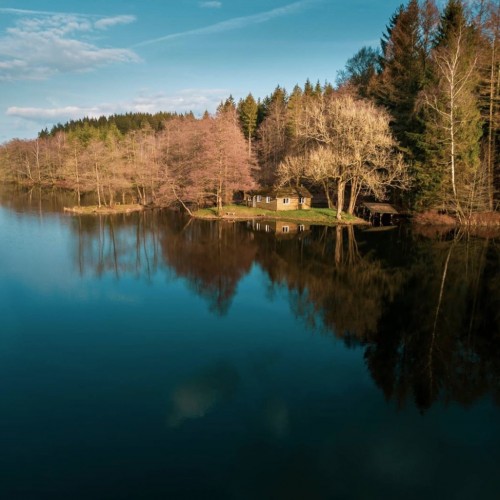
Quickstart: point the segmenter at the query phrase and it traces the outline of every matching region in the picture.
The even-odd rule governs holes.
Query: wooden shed
[[[389,216],[390,222],[392,223],[394,216],[398,216],[399,214],[395,207],[388,203],[364,202],[359,206],[357,213],[361,216],[370,220],[377,218],[381,220],[383,216]]]
[[[286,187],[270,189],[257,190],[246,194],[245,201],[249,207],[266,209],[276,211],[301,210],[306,210],[311,209],[312,195],[304,186],[299,187]]]

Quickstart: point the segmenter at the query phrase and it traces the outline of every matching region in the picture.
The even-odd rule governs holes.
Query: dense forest
[[[360,196],[391,200],[413,211],[440,210],[467,222],[475,212],[498,211],[500,195],[500,166],[497,158],[500,138],[500,54],[498,45],[500,5],[496,0],[461,1],[449,0],[440,12],[433,0],[410,0],[393,14],[387,25],[378,48],[364,47],[349,59],[334,83],[296,85],[290,92],[279,86],[267,98],[257,100],[250,94],[236,103],[232,97],[221,103],[216,113],[197,118],[192,114],[130,114],[73,121],[44,130],[33,140],[13,139],[0,147],[0,177],[3,181],[58,186],[74,190],[79,197],[93,191],[100,206],[135,201],[160,205],[181,204],[189,211],[192,206],[222,205],[231,201],[235,193],[260,186],[305,184],[340,213],[352,213]]]

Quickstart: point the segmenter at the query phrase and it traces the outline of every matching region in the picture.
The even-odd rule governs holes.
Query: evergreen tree
[[[488,0],[480,2],[478,11],[474,20],[479,36],[478,62],[480,78],[479,91],[479,105],[484,124],[482,145],[484,166],[487,173],[488,205],[489,211],[494,209],[496,197],[500,193],[499,186],[494,180],[500,181],[500,162],[495,161],[498,156],[498,145],[500,141],[500,80],[498,76],[500,72],[500,52],[499,48],[500,26],[500,3],[494,0]]]
[[[266,115],[266,107],[264,103],[262,102],[260,98],[259,98],[257,102],[257,128],[259,127],[264,120]]]
[[[323,90],[319,80],[318,80],[315,85],[313,93],[315,97],[321,97],[323,93]]]
[[[425,151],[425,160],[417,176],[417,181],[422,202],[433,205],[438,204],[448,210],[453,210],[463,221],[472,210],[479,209],[484,201],[484,177],[480,169],[479,152],[479,142],[481,135],[481,121],[476,90],[478,82],[477,55],[477,40],[476,31],[466,18],[462,2],[455,0],[449,0],[442,15],[432,59],[434,81],[425,89],[426,115],[426,128],[422,143]],[[432,185],[421,183],[426,179],[433,179]]]
[[[220,103],[217,109],[217,113],[223,112],[232,111],[231,112],[236,110],[236,104],[234,99],[232,95],[230,95],[226,100]]]
[[[411,158],[415,148],[410,134],[418,131],[418,125],[415,114],[416,100],[425,82],[425,71],[421,36],[420,15],[418,0],[410,0],[406,7],[401,7],[393,17],[392,22],[382,41],[383,54],[382,59],[383,70],[379,80],[377,91],[378,99],[381,104],[385,105],[394,118],[392,128],[397,138],[405,150],[407,158]]]
[[[325,98],[329,98],[333,95],[335,91],[333,86],[331,83],[327,82],[325,82],[324,91],[324,96]]]
[[[308,77],[304,85],[304,95],[307,97],[312,97],[314,94],[314,89]]]
[[[272,95],[264,99],[265,113],[265,118],[259,128],[259,154],[260,172],[259,179],[262,184],[269,185],[273,184],[276,178],[277,167],[286,154],[287,148],[287,91],[278,85]]]
[[[466,24],[466,18],[463,5],[462,0],[448,0],[444,10],[441,16],[439,27],[434,42],[434,47],[444,46],[448,46],[457,33],[465,28]]]
[[[287,107],[287,134],[292,142],[297,135],[301,120],[303,112],[303,91],[299,85],[295,85],[290,96],[288,100]]]
[[[392,32],[402,12],[403,12],[404,6],[400,5],[395,12],[390,18],[389,23],[386,27],[386,33],[383,34],[380,42],[381,46],[382,54],[386,54],[388,45],[391,38]],[[384,62],[384,58],[382,58],[381,61],[382,67]]]
[[[238,104],[238,110],[237,108],[240,123],[242,130],[248,142],[248,153],[250,157],[252,153],[252,140],[255,135],[257,126],[258,110],[258,105],[251,93],[243,100],[240,100]]]

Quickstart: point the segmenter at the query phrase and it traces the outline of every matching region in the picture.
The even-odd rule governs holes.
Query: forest
[[[80,205],[83,196],[91,192],[99,206],[135,202],[160,206],[181,205],[188,211],[200,206],[216,206],[220,210],[239,193],[262,186],[305,185],[339,214],[353,212],[360,197],[380,200],[387,199],[411,212],[434,211],[450,214],[464,224],[474,215],[500,211],[500,166],[497,158],[500,138],[500,54],[498,45],[500,6],[497,0],[449,0],[440,12],[434,0],[410,0],[393,14],[383,33],[379,47],[363,47],[347,61],[345,68],[338,73],[335,84],[306,81],[289,91],[279,85],[267,98],[255,99],[251,93],[237,103],[231,96],[221,103],[215,114],[196,117],[191,113],[130,114],[77,120],[42,130],[34,140],[14,139],[0,146],[0,181],[24,184],[61,187],[74,191]]]

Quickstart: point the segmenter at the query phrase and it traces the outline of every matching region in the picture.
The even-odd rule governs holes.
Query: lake
[[[61,206],[73,204],[68,195],[2,189],[0,193],[0,499],[343,499],[500,498],[500,238],[493,234],[477,236],[403,226],[367,230],[329,227],[284,228],[271,222],[212,222],[191,220],[173,211],[153,211],[117,216],[67,216]]]

